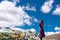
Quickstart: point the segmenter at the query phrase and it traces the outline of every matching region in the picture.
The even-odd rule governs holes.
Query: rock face
[[[52,34],[54,35],[50,35],[43,38],[43,40],[60,40],[60,34]]]

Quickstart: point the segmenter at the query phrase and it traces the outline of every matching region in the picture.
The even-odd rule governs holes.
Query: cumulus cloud
[[[53,15],[60,15],[60,6],[57,6],[53,12]]]
[[[49,13],[51,11],[53,2],[55,1],[53,0],[49,0],[47,1],[42,5],[41,10],[41,11],[45,13]]]
[[[60,27],[56,26],[55,29],[56,30],[60,30]]]
[[[47,36],[55,34],[59,34],[60,32],[60,31],[56,31],[58,32],[45,32],[46,37]]]
[[[26,6],[22,6],[23,9],[26,10],[32,11],[36,11],[36,10],[35,6],[30,6],[28,3]]]
[[[39,21],[35,18],[34,21],[37,22]]]
[[[27,24],[27,25],[31,25],[32,23],[31,22],[31,18],[33,17],[31,17],[25,12],[21,6],[17,7],[14,5],[17,5],[13,2],[7,1],[2,1],[0,4],[0,26],[4,27],[9,26],[9,27],[20,26]]]

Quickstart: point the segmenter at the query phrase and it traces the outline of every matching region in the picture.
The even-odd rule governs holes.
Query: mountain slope
[[[60,34],[52,34],[54,35],[50,35],[43,38],[43,40],[60,40]]]

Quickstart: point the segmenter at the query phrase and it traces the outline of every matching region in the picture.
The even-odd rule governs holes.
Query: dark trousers
[[[40,40],[42,40],[42,37],[40,37]]]

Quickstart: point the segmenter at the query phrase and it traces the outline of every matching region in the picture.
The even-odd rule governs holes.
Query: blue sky
[[[27,2],[32,8],[34,6],[36,9],[35,13],[34,11],[24,10],[29,14],[27,15],[33,16],[39,20],[43,19],[44,21],[45,27],[44,25],[44,30],[47,31],[56,31],[53,29],[57,26],[60,27],[60,15],[53,15],[53,11],[55,10],[57,4],[58,5],[59,4],[60,6],[60,0],[59,1],[55,0],[54,1],[52,5],[53,7],[50,12],[46,13],[42,12],[40,9],[44,3],[45,2],[48,0],[37,0],[39,1],[35,0],[21,0],[20,3],[16,4],[18,5],[25,6],[27,5]],[[39,30],[39,22],[38,22],[34,25],[30,25],[32,26],[28,28],[34,28],[39,32],[38,28]],[[24,29],[28,29],[27,25],[26,27],[25,25]]]
[[[27,25],[26,23],[24,26],[15,26],[19,28],[22,28],[22,29],[30,29],[33,28],[36,29],[37,32],[39,32],[39,21],[42,19],[42,20],[44,20],[44,30],[45,30],[45,32],[56,32],[58,28],[60,28],[60,11],[58,11],[60,9],[60,0],[17,0],[17,1],[15,1],[16,2],[16,7],[19,7],[20,6],[23,7],[25,12],[30,16],[32,17],[31,23],[32,22],[32,25]],[[32,20],[35,18],[37,19],[37,22],[35,22]],[[10,2],[14,2],[13,0],[9,0]],[[32,7],[35,7],[33,9],[31,9]],[[57,29],[55,30],[55,28],[57,27]],[[29,7],[29,8],[26,8]],[[31,8],[29,9],[29,8]],[[1,1],[2,2],[2,1]],[[31,9],[31,10],[30,10]]]

